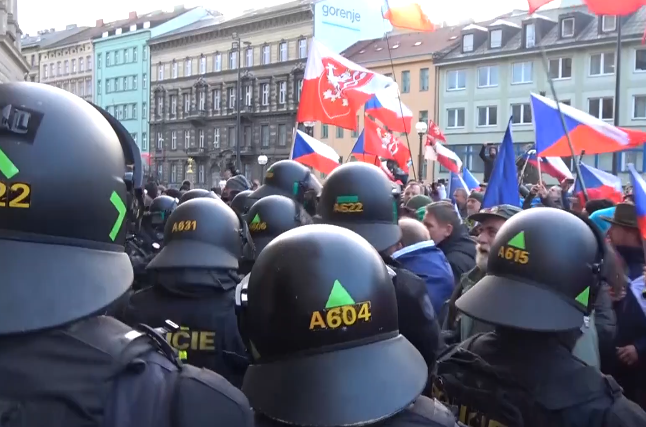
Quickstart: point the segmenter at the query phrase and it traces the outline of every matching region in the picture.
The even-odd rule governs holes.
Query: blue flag
[[[502,142],[499,148],[488,184],[487,185],[482,205],[482,208],[489,208],[503,204],[507,204],[520,207],[520,198],[518,190],[518,181],[511,127],[511,117]]]
[[[469,190],[473,190],[480,187],[480,183],[471,173],[465,166],[462,173],[463,179]]]
[[[469,194],[469,189],[463,179],[458,173],[450,172],[449,188],[449,192],[448,196],[455,204],[454,194],[456,190],[462,188]]]

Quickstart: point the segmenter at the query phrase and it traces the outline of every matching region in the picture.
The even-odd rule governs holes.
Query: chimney
[[[51,33],[55,32],[55,28],[50,28],[50,32],[53,32]]]
[[[129,18],[127,19],[131,20],[135,20],[139,17],[137,17],[137,13],[135,10],[134,12],[130,12],[129,14]]]
[[[99,19],[97,20],[96,21],[96,25],[94,26],[98,27],[102,27],[104,24],[103,19]]]

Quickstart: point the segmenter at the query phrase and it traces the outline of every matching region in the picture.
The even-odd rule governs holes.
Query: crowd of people
[[[105,111],[53,86],[21,83],[0,85],[2,120],[0,127],[0,292],[0,426],[261,426],[379,426],[625,427],[646,426],[643,373],[646,332],[643,247],[631,198],[613,207],[606,201],[589,201],[580,212],[562,202],[563,192],[536,186],[527,191],[540,199],[540,205],[525,209],[506,204],[482,209],[483,192],[456,190],[452,197],[425,195],[420,183],[411,182],[403,189],[392,183],[380,168],[360,161],[341,165],[321,184],[308,167],[287,159],[272,164],[257,189],[241,175],[230,176],[219,193],[184,186],[176,192],[144,183],[138,148],[126,130]],[[70,191],[79,182],[87,188]]]

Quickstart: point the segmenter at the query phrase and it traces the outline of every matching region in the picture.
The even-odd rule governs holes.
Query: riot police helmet
[[[243,215],[247,211],[249,207],[249,201],[248,197],[252,192],[252,190],[245,190],[236,194],[233,198],[230,203],[230,207],[239,215]]]
[[[386,266],[380,256],[369,243],[352,231],[329,225],[308,225],[290,230],[273,240],[259,256],[247,280],[240,283],[236,291],[236,299],[253,357],[253,363],[246,372],[242,388],[254,410],[269,418],[293,425],[326,427],[364,424],[387,418],[405,409],[420,396],[427,382],[427,365],[417,349],[399,333],[396,294]]]
[[[493,325],[536,332],[564,332],[579,329],[584,323],[584,317],[590,314],[600,286],[606,273],[604,262],[607,258],[607,246],[598,228],[586,219],[560,209],[539,207],[526,210],[516,214],[505,222],[496,235],[489,254],[486,276],[456,301],[456,307],[469,316]]]
[[[0,251],[0,270],[3,278],[0,282],[0,335],[31,332],[63,325],[99,312],[123,295],[133,283],[133,269],[124,248],[126,236],[125,220],[130,208],[124,176],[127,162],[137,164],[140,153],[129,134],[106,119],[106,113],[70,93],[51,86],[32,83],[9,83],[0,85],[0,106],[2,117],[0,125]],[[136,165],[132,178],[133,187],[142,195],[143,172]]]
[[[259,188],[249,195],[249,199],[257,200],[270,195],[281,195],[292,198],[304,206],[312,216],[315,212],[316,201],[321,191],[321,185],[317,178],[312,174],[309,168],[293,160],[282,160],[271,165],[266,172],[264,182]]]
[[[213,192],[205,189],[191,189],[182,194],[179,200],[179,205],[189,200],[197,198],[207,198],[216,199],[220,198]]]
[[[318,207],[322,222],[347,228],[357,233],[370,242],[377,250],[381,252],[398,243],[401,238],[401,231],[398,225],[398,208],[397,201],[393,196],[391,183],[382,170],[371,164],[359,162],[345,164],[338,167],[328,176],[323,187]]]
[[[169,217],[178,205],[178,199],[165,195],[161,195],[152,200],[147,215],[150,221],[150,224],[156,227],[163,226]]]
[[[220,199],[202,198],[197,198],[180,204],[168,218],[164,231],[164,244],[162,249],[159,253],[147,266],[147,270],[178,269],[237,269],[242,250],[243,234],[241,223],[237,215]]]

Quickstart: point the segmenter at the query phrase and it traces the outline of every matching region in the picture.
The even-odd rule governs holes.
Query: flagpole
[[[572,158],[576,158],[576,154],[572,143],[569,131],[567,127],[564,115],[561,110],[560,105],[553,81],[549,73],[549,64],[546,51],[542,43],[542,37],[539,25],[534,25],[535,31],[537,36],[539,47],[541,54],[542,64],[547,77],[548,83],[553,97],[556,104],[562,127],[566,137]],[[589,200],[587,189],[583,180],[578,162],[575,162],[576,174],[586,202]],[[540,169],[540,162],[537,162],[539,166],[538,173],[539,171],[539,182],[542,182],[542,179]],[[536,127],[536,123],[534,123],[534,127]],[[538,157],[538,150],[537,152],[537,159]]]
[[[622,16],[616,16],[617,38],[615,56],[615,82],[614,105],[614,126],[619,127],[620,111],[620,99],[621,77],[621,47],[622,25]],[[613,152],[612,157],[612,173],[616,176],[618,172],[618,160],[619,152]]]

